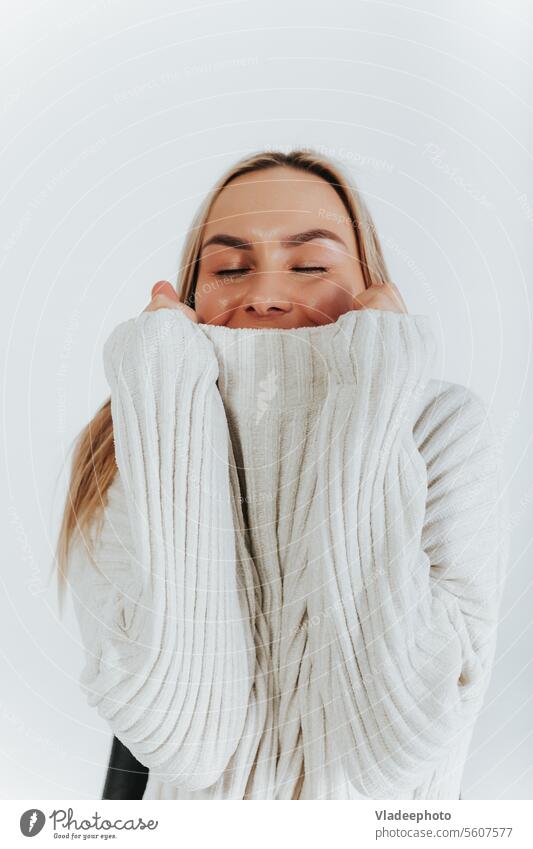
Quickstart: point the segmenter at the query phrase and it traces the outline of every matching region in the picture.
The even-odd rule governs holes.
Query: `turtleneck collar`
[[[199,327],[212,342],[219,365],[218,387],[225,404],[235,410],[282,410],[317,403],[324,399],[333,384],[357,382],[358,371],[365,368],[365,359],[374,357],[387,346],[387,339],[391,338],[393,354],[413,340],[420,371],[430,361],[434,346],[429,317],[371,309],[344,312],[335,322],[323,325],[290,329],[268,328],[235,328],[199,323]],[[396,362],[394,368],[402,366]]]

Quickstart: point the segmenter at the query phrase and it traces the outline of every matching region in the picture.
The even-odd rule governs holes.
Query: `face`
[[[284,166],[246,174],[236,179],[221,192],[213,205],[204,229],[195,299],[198,319],[202,323],[236,328],[251,327],[293,328],[331,323],[344,313],[354,308],[354,295],[366,290],[354,233],[346,208],[332,186],[316,175]]]

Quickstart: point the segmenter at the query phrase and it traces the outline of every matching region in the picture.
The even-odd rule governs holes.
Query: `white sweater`
[[[329,325],[294,329],[237,329],[193,323],[179,311],[166,309],[142,314],[117,326],[104,345],[105,372],[110,386],[118,472],[108,492],[101,525],[94,530],[95,560],[78,540],[70,558],[71,589],[87,658],[80,682],[90,703],[137,759],[151,769],[144,798],[177,799],[458,799],[469,744],[490,678],[507,556],[495,429],[480,397],[462,385],[430,379],[436,345],[427,316],[374,310],[350,311]]]

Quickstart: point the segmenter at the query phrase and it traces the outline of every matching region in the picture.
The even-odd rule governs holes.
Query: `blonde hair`
[[[328,158],[309,148],[284,153],[277,151],[256,153],[240,160],[221,177],[198,209],[186,238],[182,253],[176,289],[180,300],[194,308],[194,298],[200,262],[200,250],[204,229],[214,202],[223,189],[239,176],[281,166],[304,171],[319,176],[332,185],[342,201],[354,231],[365,287],[390,282],[380,242],[370,213],[359,193],[339,166]],[[101,524],[106,495],[117,471],[114,448],[110,398],[108,398],[75,440],[69,484],[55,555],[57,567],[59,605],[63,601],[70,548],[76,534],[85,535],[94,524]]]

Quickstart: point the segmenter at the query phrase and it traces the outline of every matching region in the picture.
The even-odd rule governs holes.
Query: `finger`
[[[191,307],[179,301],[177,303],[177,308],[181,310],[189,319],[195,323],[198,323],[198,317],[195,311]]]
[[[154,311],[163,308],[178,309],[178,302],[173,298],[167,296],[166,294],[158,293],[152,299],[145,311]]]
[[[177,294],[173,286],[167,281],[163,280],[155,283],[152,289],[151,295],[154,299],[154,295],[163,294],[169,297],[174,298],[174,300],[178,300]]]

